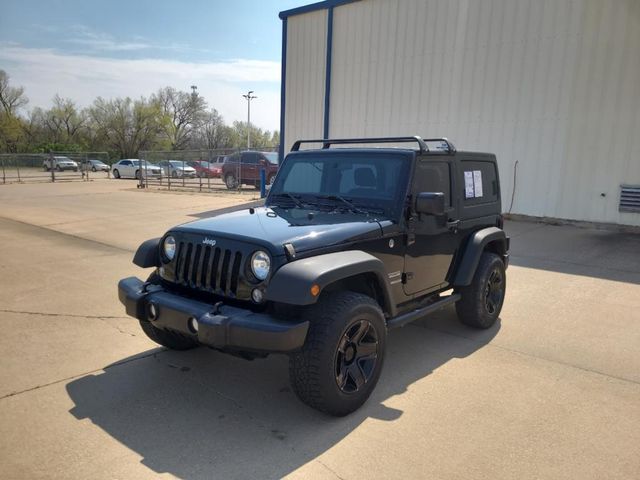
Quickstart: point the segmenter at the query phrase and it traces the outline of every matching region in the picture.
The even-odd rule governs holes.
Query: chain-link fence
[[[0,154],[0,180],[2,184],[15,183],[70,181],[78,180],[83,181],[99,178],[108,178],[110,169],[108,153],[104,152],[53,152],[48,154]]]
[[[278,155],[275,149],[245,150],[229,149],[219,150],[151,151],[140,152],[141,167],[136,174],[141,188],[162,188],[170,190],[180,189],[203,191],[236,192],[261,190],[262,194],[274,180],[279,164]]]

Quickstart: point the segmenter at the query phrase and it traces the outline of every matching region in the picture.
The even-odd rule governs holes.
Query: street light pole
[[[254,99],[258,98],[257,96],[253,96],[254,91],[247,91],[249,92],[245,95],[241,95],[247,100],[248,105],[247,128],[247,149],[250,149],[250,130],[251,126],[250,119],[250,103],[252,99]]]

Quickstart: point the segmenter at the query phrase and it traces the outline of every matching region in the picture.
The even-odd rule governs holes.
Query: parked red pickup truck
[[[228,189],[237,189],[240,185],[245,184],[253,185],[257,188],[260,188],[260,170],[265,168],[266,174],[266,180],[267,184],[271,184],[276,175],[279,167],[278,162],[278,154],[273,152],[245,151],[227,156],[222,166],[222,177]]]

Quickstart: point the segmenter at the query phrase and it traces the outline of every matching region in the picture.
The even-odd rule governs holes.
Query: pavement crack
[[[334,470],[327,465],[319,459],[316,459],[316,461],[331,473],[337,478],[341,480],[346,480],[345,478],[341,476]]]
[[[168,350],[161,350],[160,352],[154,351],[144,355],[135,356],[135,357],[113,363],[105,367],[99,368],[53,381],[18,391],[11,392],[0,397],[0,401],[12,397],[47,387],[78,378],[102,371],[106,371],[112,368],[117,367],[136,361],[160,354]]]
[[[69,313],[35,312],[33,311],[26,311],[6,309],[0,309],[0,313],[9,313],[25,315],[33,315],[53,317],[67,317],[74,318],[97,319],[101,320],[110,319],[127,319],[130,317],[116,316],[94,315],[71,314]]]
[[[601,371],[554,359],[547,358],[527,352],[500,345],[495,343],[487,343],[486,346],[495,348],[512,353],[568,367],[616,380],[636,385],[640,385],[640,382],[635,380],[607,373]],[[429,330],[454,337],[462,339],[475,343],[485,345],[484,343],[472,338],[427,326],[412,324],[413,327]]]

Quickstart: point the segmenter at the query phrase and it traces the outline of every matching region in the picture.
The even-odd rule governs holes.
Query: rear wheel
[[[310,323],[305,344],[301,350],[290,355],[289,366],[290,378],[293,389],[301,401],[314,408],[335,416],[344,416],[356,410],[367,400],[377,383],[382,369],[385,351],[386,327],[383,314],[378,304],[371,297],[353,292],[338,292],[323,295],[318,302],[306,312],[305,317]]]
[[[135,173],[135,178],[139,180],[140,180],[140,170],[136,170]]]
[[[482,255],[471,284],[459,289],[462,299],[456,303],[456,309],[459,319],[465,324],[477,328],[487,329],[493,325],[499,316],[504,300],[506,289],[506,278],[504,264],[502,260],[497,254],[485,251]]]
[[[178,176],[177,172],[176,171],[172,171],[171,173],[171,177],[173,178],[177,178]]]
[[[91,172],[96,172],[97,171],[95,166],[93,166],[91,170],[93,171]]]
[[[228,189],[231,190],[238,188],[238,182],[234,175],[233,174],[229,174],[225,176],[225,184]]]
[[[139,322],[144,333],[153,341],[167,348],[174,350],[186,350],[194,348],[198,346],[198,344],[194,339],[176,332],[165,330],[155,327],[151,321],[140,320]],[[160,277],[154,272],[147,280],[149,283],[160,284]]]

